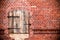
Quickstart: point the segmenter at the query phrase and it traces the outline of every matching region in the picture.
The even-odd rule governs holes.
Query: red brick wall
[[[34,1],[29,0],[30,4],[32,5],[36,5],[37,7],[36,8],[32,8],[33,13],[32,20],[33,18],[33,22],[31,26],[32,26],[34,30],[34,28],[37,29],[59,29],[60,25],[59,27],[60,21],[59,23],[60,15],[59,9],[60,9],[59,5],[58,0],[32,0]],[[56,34],[33,34],[33,30],[30,35],[30,40],[34,40],[32,39],[37,40],[59,40],[58,37],[58,35]],[[32,35],[32,36],[31,37],[31,35]],[[60,36],[60,35],[59,34],[59,36]]]
[[[30,19],[31,26],[30,27],[30,38],[28,39],[33,40],[57,40],[58,34],[33,34],[32,28],[33,29],[37,29],[35,28],[40,29],[59,29],[60,24],[59,26],[60,22],[59,19],[60,21],[59,17],[60,19],[60,11],[59,13],[60,9],[59,11],[60,7],[59,2],[58,0],[25,0],[27,1],[20,0],[16,0],[10,1],[12,0],[6,1],[8,0],[2,0],[4,1],[1,0],[0,5],[0,20],[1,22],[0,27],[3,26],[4,28],[8,27],[7,21],[8,23],[7,17],[7,13],[12,10],[17,9],[19,9],[28,10],[32,15]],[[3,20],[3,24],[2,22]],[[34,6],[34,7],[33,8],[33,6]],[[59,34],[59,36],[60,36],[60,35]]]

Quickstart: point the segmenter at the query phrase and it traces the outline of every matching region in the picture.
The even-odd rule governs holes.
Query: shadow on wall
[[[58,34],[57,39],[58,40],[60,40],[60,16],[58,19],[59,30],[57,36]]]
[[[58,2],[58,7],[60,7],[60,0],[56,0],[57,4]]]
[[[5,2],[9,0],[0,0],[0,8],[3,8],[7,3]]]
[[[60,0],[57,0],[55,1],[59,4],[56,4],[59,6],[57,6],[59,9],[60,12]],[[57,35],[57,40],[60,40],[60,36],[60,31],[58,32],[59,34],[57,34],[58,36]],[[59,27],[59,31],[60,29],[60,16],[58,19],[59,23],[58,22]]]
[[[59,36],[57,36],[57,40],[60,40],[60,29],[57,35]],[[59,23],[59,29],[60,27],[60,21]]]

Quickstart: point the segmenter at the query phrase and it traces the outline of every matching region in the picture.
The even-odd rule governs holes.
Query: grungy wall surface
[[[48,31],[42,31],[37,34],[34,34],[33,28],[34,29],[43,29],[41,30],[46,29],[52,29],[50,30],[55,29],[53,30],[58,29],[59,31],[60,27],[60,1],[58,0],[1,0],[0,3],[0,28],[2,28],[6,29],[5,33],[8,33],[7,29],[8,25],[8,20],[7,15],[8,17],[8,12],[12,10],[19,9],[28,10],[32,16],[31,15],[30,22],[31,26],[30,27],[30,31],[29,38],[25,40],[59,40],[60,34],[52,34],[51,33],[51,31],[46,30]],[[42,32],[42,33],[46,32],[44,33],[50,33],[50,34],[38,34]],[[53,31],[52,33],[55,32],[56,33],[56,31]],[[57,33],[59,32],[58,30]],[[36,30],[36,32],[37,32],[37,31]]]

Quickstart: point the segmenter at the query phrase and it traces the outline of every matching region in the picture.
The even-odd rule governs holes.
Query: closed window
[[[29,33],[29,24],[30,26],[29,21],[29,13],[27,11],[19,10],[13,10],[15,11],[10,11],[8,14],[8,24],[9,26],[8,27],[9,33]]]

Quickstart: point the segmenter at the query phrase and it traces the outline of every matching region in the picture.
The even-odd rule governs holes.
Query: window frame
[[[28,31],[28,33],[11,33],[9,32],[10,34],[29,34],[30,25],[31,25],[29,20],[30,20],[30,13],[28,13],[29,14],[29,16],[28,16],[28,24],[24,24],[24,25],[28,25],[28,30],[27,31]],[[20,29],[20,28],[9,28],[9,25],[8,25],[8,30],[10,30],[13,29],[14,32],[14,29]],[[8,17],[8,20],[9,20],[10,17],[12,17],[12,16],[9,16],[9,12],[7,17]],[[15,17],[20,18],[18,16],[15,16]],[[12,18],[12,19],[14,19]],[[14,10],[13,10],[14,11]],[[12,11],[11,12],[12,12]],[[25,12],[25,11],[24,11]],[[13,14],[13,13],[12,14]],[[14,17],[14,16],[13,16]],[[8,21],[9,22],[9,21]]]

